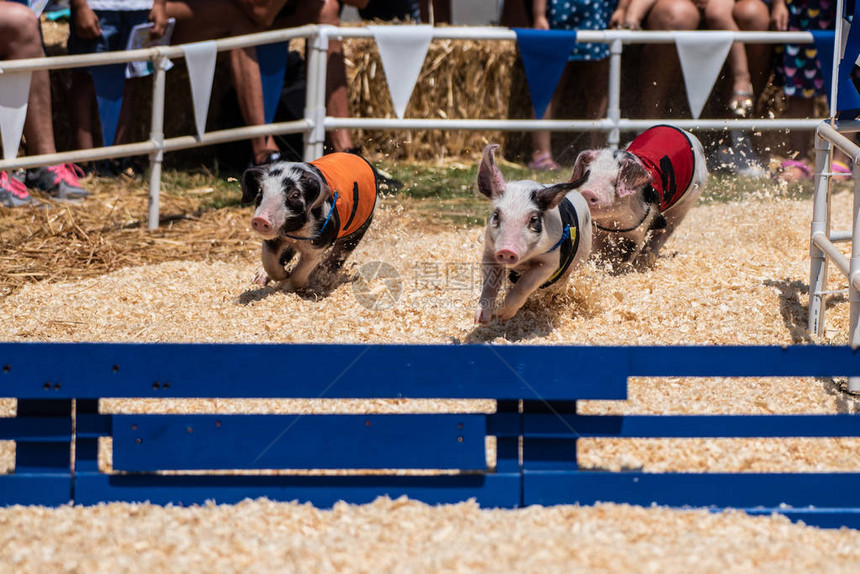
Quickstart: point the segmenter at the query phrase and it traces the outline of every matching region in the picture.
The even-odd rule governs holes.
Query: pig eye
[[[532,215],[529,221],[529,228],[534,231],[538,232],[542,231],[542,224],[541,219],[539,215],[535,214],[536,215]]]
[[[498,226],[500,222],[500,215],[497,209],[491,214],[490,221],[490,223],[494,226]]]

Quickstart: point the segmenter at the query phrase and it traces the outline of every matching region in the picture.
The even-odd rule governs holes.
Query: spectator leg
[[[238,4],[230,0],[167,0],[167,15],[178,20],[173,39],[174,44],[208,40],[216,38],[254,33],[262,30],[261,25],[255,23]],[[231,51],[230,57],[233,82],[237,92],[240,109],[247,126],[261,125],[265,123],[261,78],[255,47]],[[271,135],[252,139],[252,147],[255,158],[277,148]]]
[[[670,103],[669,95],[676,90],[681,77],[680,67],[675,46],[670,44],[647,44],[642,51],[643,60],[648,66],[648,73],[643,75],[644,84],[641,90],[642,118],[662,118],[667,116],[667,107]],[[657,0],[646,19],[646,28],[652,30],[696,30],[700,22],[699,10],[691,0]]]

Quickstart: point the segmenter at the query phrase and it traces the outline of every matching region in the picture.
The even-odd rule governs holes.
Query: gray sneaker
[[[33,204],[34,200],[29,194],[25,185],[20,180],[4,171],[0,171],[0,205],[12,208]]]
[[[62,164],[53,166],[35,168],[27,170],[26,181],[27,186],[38,189],[57,199],[68,200],[80,199],[91,194],[80,185],[79,178],[84,176],[83,170],[74,164]]]

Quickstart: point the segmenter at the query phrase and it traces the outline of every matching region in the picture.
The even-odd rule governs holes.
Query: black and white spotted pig
[[[378,177],[374,167],[358,155],[346,153],[333,153],[310,163],[292,162],[279,162],[246,170],[242,177],[243,202],[256,202],[256,209],[250,226],[262,239],[262,267],[255,277],[255,284],[266,285],[271,280],[283,282],[281,288],[290,291],[305,287],[312,271],[322,263],[324,272],[333,273],[340,268],[366,232],[372,220],[378,192]],[[289,273],[285,267],[297,253],[300,259]]]
[[[531,293],[540,288],[563,285],[573,270],[589,257],[591,250],[592,224],[587,203],[576,189],[582,181],[566,182],[548,186],[530,180],[506,182],[494,159],[494,151],[499,145],[489,145],[484,149],[477,180],[479,191],[493,201],[493,211],[486,226],[482,261],[483,287],[475,319],[475,323],[484,324],[490,321],[498,292],[506,274],[513,283],[497,313],[503,321],[513,317]]]

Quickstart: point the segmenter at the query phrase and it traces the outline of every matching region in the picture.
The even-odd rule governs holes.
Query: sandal
[[[796,160],[785,160],[780,165],[779,172],[779,176],[783,181],[794,182],[808,180],[812,178],[813,173],[811,168],[804,162]]]
[[[533,171],[558,171],[562,167],[553,160],[551,154],[547,152],[540,155],[528,163],[528,168]]]
[[[747,118],[752,114],[754,102],[753,103],[754,93],[751,83],[746,91],[734,91],[729,102],[729,109],[735,117],[742,118]]]

